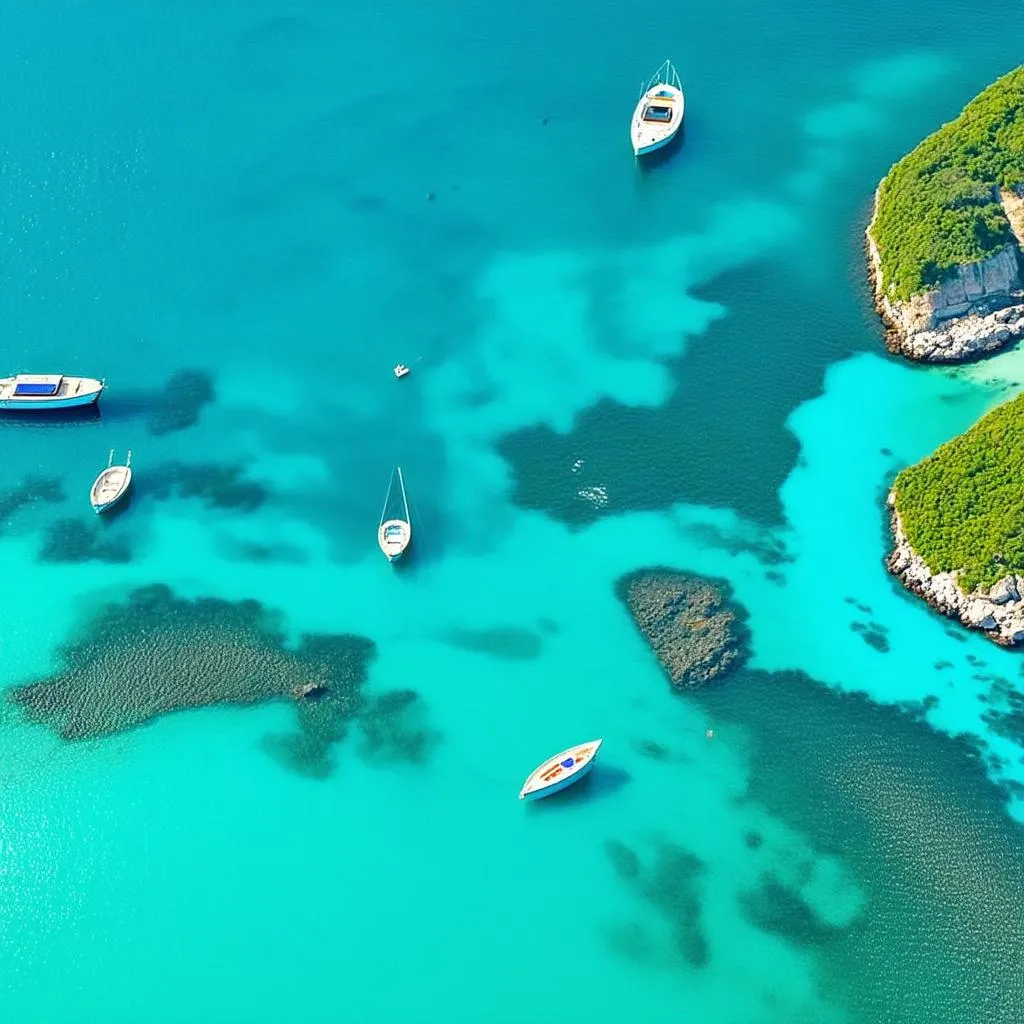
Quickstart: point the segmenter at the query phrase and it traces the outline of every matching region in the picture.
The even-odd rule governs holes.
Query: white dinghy
[[[685,101],[679,76],[671,61],[666,60],[643,87],[631,124],[631,140],[635,156],[641,156],[658,150],[669,144],[678,132],[683,122]]]
[[[114,451],[112,448],[108,461],[108,467],[99,474],[92,486],[90,494],[91,503],[95,512],[101,513],[110,508],[122,499],[130,487],[132,476],[130,465],[132,453],[128,451],[125,465],[113,465]]]

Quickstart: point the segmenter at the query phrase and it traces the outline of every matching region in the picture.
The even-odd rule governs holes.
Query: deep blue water
[[[7,483],[0,487],[0,683],[4,689],[58,672],[91,616],[135,587],[162,582],[182,597],[259,601],[295,643],[306,633],[353,633],[374,640],[368,691],[418,693],[416,723],[407,723],[384,743],[365,721],[333,746],[326,777],[311,777],[275,756],[268,739],[294,728],[285,703],[174,713],[136,730],[76,743],[59,739],[9,706],[0,714],[0,1016],[5,1021],[1014,1021],[1021,994],[1021,660],[938,619],[886,577],[883,496],[893,475],[1024,384],[1024,356],[1009,354],[957,371],[912,367],[886,356],[864,284],[862,233],[875,183],[893,161],[1014,62],[1006,41],[1024,25],[1020,4],[845,3],[658,8],[575,1],[468,10],[397,3],[380,9],[269,1],[142,5],[8,0],[0,11],[0,370],[103,375],[109,384],[98,419],[0,424]],[[670,565],[728,579],[750,618],[752,656],[747,669],[710,694],[672,694],[615,597],[614,583],[641,566]],[[678,64],[688,98],[685,143],[653,167],[637,169],[628,148],[628,122],[639,83],[668,55]],[[602,763],[577,793],[526,809],[514,797],[538,761],[571,742],[603,735]],[[374,542],[389,472],[402,463],[417,531],[410,563],[395,572]],[[137,493],[111,524],[96,525],[86,495],[110,448],[132,449]],[[193,407],[165,390],[176,373],[208,383],[214,399]],[[29,478],[49,479],[63,497],[20,501]],[[417,755],[402,728],[433,737]]]

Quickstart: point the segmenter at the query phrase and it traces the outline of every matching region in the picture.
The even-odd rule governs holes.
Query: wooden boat
[[[390,481],[378,529],[378,544],[391,563],[401,557],[411,541],[412,532],[411,524],[401,468],[396,466]],[[385,519],[396,473],[400,486],[404,518]]]
[[[51,374],[46,375],[30,374],[21,374],[6,378],[0,378],[0,409],[16,411],[36,411],[74,408],[93,404],[97,401],[104,387],[104,382],[97,379]]]
[[[669,144],[676,135],[683,122],[685,101],[678,73],[670,61],[666,60],[641,90],[641,94],[631,122],[631,139],[635,156],[641,156],[658,150]]]
[[[93,484],[90,493],[91,504],[95,512],[100,513],[110,508],[122,499],[130,487],[132,476],[130,465],[131,455],[129,450],[125,465],[113,465],[114,450],[112,448],[108,461],[108,467],[101,472]]]
[[[585,776],[592,766],[603,740],[598,739],[571,747],[544,762],[529,775],[520,792],[519,798],[531,800],[547,796],[562,790]]]

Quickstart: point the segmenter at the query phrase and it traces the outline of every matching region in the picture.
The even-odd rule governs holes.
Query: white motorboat
[[[641,156],[658,150],[669,144],[678,132],[683,122],[685,101],[679,76],[671,61],[666,60],[643,87],[631,123],[631,139],[635,156]]]
[[[531,773],[520,791],[519,798],[531,800],[547,796],[557,792],[577,781],[589,772],[603,740],[598,739],[571,747],[544,762]]]
[[[132,476],[130,465],[132,452],[127,453],[126,463],[122,465],[113,465],[114,450],[111,450],[108,462],[108,467],[101,472],[93,484],[90,493],[91,504],[95,512],[101,513],[110,508],[122,499],[130,487]]]
[[[47,410],[73,408],[94,404],[98,399],[104,387],[104,381],[95,379],[54,374],[44,375],[21,374],[7,378],[0,378],[0,410]]]

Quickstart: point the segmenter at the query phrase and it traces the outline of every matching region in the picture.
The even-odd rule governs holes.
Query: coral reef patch
[[[673,685],[682,688],[701,685],[720,677],[743,661],[747,644],[747,631],[742,610],[730,603],[731,591],[727,583],[669,569],[640,569],[623,577],[616,584],[617,595],[626,605],[638,629],[647,640]]]
[[[198,499],[210,508],[253,511],[264,503],[268,495],[267,488],[259,482],[244,479],[245,467],[238,464],[206,463],[186,463],[171,461],[152,468],[146,478],[146,492],[161,501],[174,497]]]
[[[215,395],[212,376],[205,372],[193,370],[182,370],[172,376],[153,404],[148,421],[148,427],[151,434],[158,436],[186,429],[196,424],[204,407],[214,400]]]
[[[99,526],[82,520],[69,518],[56,520],[48,527],[39,556],[40,560],[46,562],[78,563],[92,560],[110,563],[128,563],[132,557],[131,547],[127,537],[104,537]]]
[[[0,532],[6,530],[15,514],[22,509],[39,503],[58,503],[64,501],[66,496],[59,478],[28,476],[21,483],[0,492]]]
[[[295,733],[268,738],[267,748],[290,767],[308,776],[325,777],[332,769],[331,749],[358,722],[380,759],[423,760],[434,734],[417,720],[410,729],[405,725],[414,713],[421,717],[417,695],[411,691],[373,696],[363,693],[375,647],[370,639],[350,634],[306,634],[290,648],[278,618],[257,601],[232,602],[216,598],[183,599],[162,584],[136,589],[122,602],[107,604],[88,622],[81,636],[59,650],[61,668],[48,678],[15,688],[9,695],[28,720],[46,726],[70,742],[131,730],[169,712],[221,704],[242,706],[278,700],[291,702],[297,718]],[[304,697],[311,683],[318,692],[315,701]]]

